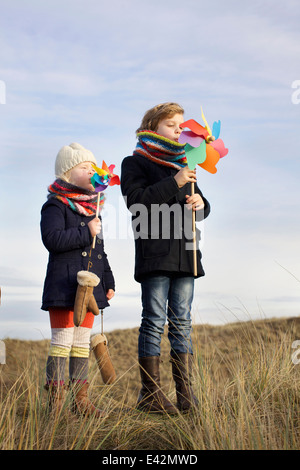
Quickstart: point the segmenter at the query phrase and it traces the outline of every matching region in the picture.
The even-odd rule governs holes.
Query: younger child
[[[48,189],[49,193],[47,202],[43,206],[41,212],[41,230],[42,240],[49,253],[49,258],[43,293],[42,309],[49,311],[51,328],[51,341],[46,370],[46,388],[49,392],[49,404],[61,406],[63,401],[65,385],[65,369],[66,361],[69,356],[69,371],[73,397],[73,410],[83,414],[94,414],[98,417],[102,416],[102,412],[94,407],[88,398],[88,368],[90,333],[94,320],[93,312],[88,312],[80,327],[74,326],[73,317],[74,304],[77,287],[77,272],[83,270],[87,270],[89,260],[92,264],[90,270],[100,278],[100,283],[93,291],[99,310],[109,306],[108,302],[114,295],[115,286],[114,278],[104,251],[103,237],[97,237],[95,248],[91,250],[93,237],[101,233],[101,219],[95,217],[97,200],[97,195],[91,182],[91,178],[94,173],[92,165],[97,163],[93,153],[75,142],[61,148],[56,158],[55,167],[56,180]]]
[[[178,140],[182,130],[180,126],[184,121],[182,107],[175,103],[163,103],[147,111],[137,132],[138,142],[133,155],[125,158],[122,163],[121,187],[128,209],[132,211],[132,220],[135,233],[135,280],[141,283],[142,305],[142,319],[139,333],[138,350],[142,387],[138,401],[138,408],[149,411],[174,413],[178,411],[162,392],[160,388],[159,360],[161,338],[166,320],[168,320],[168,336],[171,348],[172,371],[176,386],[178,409],[185,412],[198,404],[191,387],[191,364],[193,351],[191,337],[191,309],[194,287],[193,252],[186,231],[187,212],[190,216],[189,223],[192,228],[192,211],[187,211],[186,206],[190,207],[206,218],[211,210],[209,204],[195,184],[195,194],[191,196],[191,182],[196,183],[196,172],[187,168],[184,147]],[[201,252],[197,249],[197,277],[205,275],[201,263]],[[162,217],[153,224],[153,220],[159,206],[162,210]],[[163,227],[169,217],[169,236]],[[140,214],[146,211],[146,216],[143,221]],[[140,204],[140,211],[136,210]]]

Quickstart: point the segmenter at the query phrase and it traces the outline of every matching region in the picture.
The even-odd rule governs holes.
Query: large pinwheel
[[[102,169],[92,164],[93,168],[94,168],[95,172],[91,179],[91,182],[95,190],[98,194],[97,203],[96,213],[96,217],[98,217],[99,213],[100,197],[100,193],[105,190],[109,186],[120,185],[120,180],[118,175],[113,174],[113,171],[116,165],[110,165],[109,168],[103,160]],[[96,237],[94,237],[93,242],[92,248],[95,248]]]
[[[216,165],[220,158],[224,157],[228,152],[228,149],[226,149],[223,141],[219,138],[221,125],[220,121],[214,122],[211,130],[204,116],[202,108],[201,109],[202,118],[205,124],[205,127],[201,126],[199,123],[192,119],[188,120],[181,124],[180,128],[187,128],[191,130],[182,132],[178,140],[181,144],[185,144],[185,152],[188,166],[191,170],[195,169],[197,164],[204,169],[213,174],[217,172]],[[195,213],[193,210],[192,216],[193,250],[194,276],[197,276],[196,238]],[[191,195],[194,195],[194,183],[191,183]]]
[[[185,144],[185,149],[188,166],[191,169],[195,169],[197,164],[204,169],[213,174],[217,172],[216,165],[221,158],[228,154],[228,150],[225,146],[223,141],[219,138],[221,125],[221,121],[214,122],[211,130],[204,116],[202,108],[201,107],[201,112],[205,127],[201,126],[199,123],[192,119],[189,120],[182,123],[180,127],[191,129],[188,131],[183,130],[178,140],[180,143]]]

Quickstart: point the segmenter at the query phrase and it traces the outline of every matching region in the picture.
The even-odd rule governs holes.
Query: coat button
[[[79,224],[83,227],[86,225],[84,224],[86,223],[82,222]]]
[[[99,255],[97,256],[100,261],[102,259],[102,255],[101,254],[97,254]]]
[[[85,251],[83,251],[82,254],[83,257],[86,257],[87,256],[87,252]]]
[[[102,240],[98,238],[97,239],[97,243],[100,244],[101,244]]]

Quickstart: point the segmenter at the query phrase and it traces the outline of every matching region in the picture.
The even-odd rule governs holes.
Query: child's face
[[[184,122],[183,114],[175,114],[175,115],[167,117],[167,118],[161,120],[158,125],[156,132],[162,136],[174,141],[178,142],[179,137],[183,129],[182,129],[178,126]]]
[[[93,191],[95,189],[94,188],[91,182],[91,178],[95,172],[95,171],[92,166],[92,162],[82,162],[70,170],[69,177],[69,181],[70,183],[79,187]]]

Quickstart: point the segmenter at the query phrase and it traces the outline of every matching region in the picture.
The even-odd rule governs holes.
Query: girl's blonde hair
[[[159,104],[148,110],[145,114],[143,118],[140,127],[137,129],[136,134],[142,130],[151,130],[155,132],[157,129],[160,121],[163,119],[174,116],[176,114],[184,114],[184,110],[179,104],[171,102],[167,102],[165,103]]]
[[[73,169],[69,170],[65,173],[60,176],[60,180],[61,179],[67,182],[68,183],[70,183],[70,178],[72,170]]]

